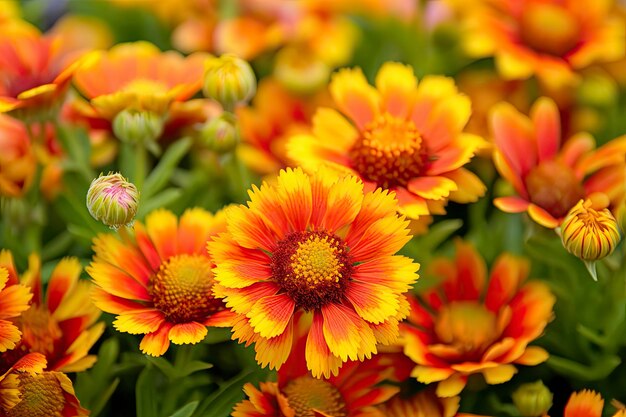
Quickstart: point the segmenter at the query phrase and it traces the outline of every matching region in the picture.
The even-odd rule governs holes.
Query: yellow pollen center
[[[27,373],[20,373],[19,378],[20,402],[6,413],[7,417],[50,417],[61,416],[61,413],[65,406],[65,398],[62,389],[58,380],[53,373],[45,373],[34,375]]]
[[[526,176],[525,181],[526,187],[531,201],[547,211],[556,218],[563,217],[584,195],[584,189],[582,185],[571,168],[563,163],[555,161],[546,161],[541,163],[536,167]]]
[[[303,376],[292,381],[282,390],[287,398],[289,405],[295,412],[295,417],[316,417],[313,410],[321,412],[333,417],[346,417],[348,413],[345,402],[339,390],[329,382],[307,376]]]
[[[531,48],[537,51],[551,55],[558,56],[562,56],[573,49],[580,40],[580,27],[575,17],[560,5],[547,3],[532,3],[524,7],[520,25],[520,36],[522,41]]]
[[[422,145],[422,139],[414,124],[411,120],[401,119],[386,113],[367,125],[361,136],[350,151],[350,156],[353,168],[369,181],[373,181],[383,188],[390,188],[396,186],[406,186],[411,179],[421,175],[428,162],[427,150]]]
[[[343,296],[345,286],[351,271],[351,265],[345,244],[336,236],[323,232],[294,232],[279,243],[278,249],[273,255],[271,264],[274,278],[279,284],[295,301],[298,307],[301,307],[308,311],[316,309],[330,302],[339,302]]]
[[[56,320],[51,316],[49,311],[44,307],[34,305],[22,314],[21,319],[22,320],[23,342],[27,344],[31,352],[39,352],[49,357],[55,350],[55,344],[62,338],[62,332]]]
[[[210,261],[206,256],[185,254],[173,256],[163,263],[151,282],[150,290],[156,307],[164,313],[169,320],[175,323],[182,323],[192,321],[202,321],[221,308],[221,302],[213,297],[212,292],[213,279],[212,266]]]
[[[474,302],[462,301],[451,303],[442,307],[437,317],[435,325],[435,332],[441,342],[453,346],[460,352],[466,354],[474,354],[481,356],[485,349],[489,347],[500,335],[497,326],[496,316],[482,305]]]

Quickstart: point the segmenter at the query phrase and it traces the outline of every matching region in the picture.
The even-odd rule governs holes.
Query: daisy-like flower
[[[61,49],[62,38],[43,36],[35,28],[22,25],[7,25],[2,28],[0,39],[0,113],[22,109],[26,111],[52,108],[54,104],[58,102],[69,86],[72,75],[80,62],[77,56]]]
[[[7,416],[6,413],[16,406],[22,398],[20,386],[20,374],[32,375],[41,373],[46,366],[46,359],[42,354],[36,353],[31,353],[23,356],[16,360],[9,352],[0,355],[0,385],[0,415]]]
[[[463,167],[485,143],[480,137],[462,132],[471,114],[470,101],[466,96],[459,94],[453,80],[445,77],[433,76],[425,77],[418,86],[411,67],[396,63],[387,63],[377,72],[376,87],[370,86],[360,69],[344,69],[334,75],[330,84],[330,91],[337,107],[342,113],[326,108],[319,109],[313,119],[313,135],[296,135],[288,143],[288,156],[307,170],[313,171],[322,164],[339,173],[350,173],[361,178],[368,192],[379,187],[395,191],[402,212],[411,218],[444,213],[443,207],[449,199],[459,202],[474,202],[484,193],[485,187],[475,175]]]
[[[551,99],[541,98],[532,106],[529,117],[520,113],[509,104],[503,102],[494,107],[490,121],[495,143],[494,162],[501,176],[512,184],[518,196],[495,198],[494,205],[504,211],[514,213],[526,211],[533,220],[545,227],[554,228],[560,224],[567,212],[581,200],[597,192],[605,194],[612,203],[621,201],[626,191],[626,164],[624,156],[626,152],[626,136],[615,139],[596,150],[593,138],[585,133],[577,133],[562,144],[560,116],[556,105]]]
[[[22,338],[17,349],[23,353],[36,352],[45,355],[47,362],[47,371],[80,372],[92,366],[98,357],[87,354],[104,331],[105,326],[103,322],[96,323],[102,312],[90,301],[91,282],[79,279],[83,267],[76,258],[64,258],[54,268],[47,282],[46,290],[43,291],[40,260],[36,255],[30,255],[28,270],[23,273],[20,282],[31,289],[34,295],[29,309],[21,314],[16,321],[22,332]],[[4,250],[0,252],[0,267],[6,268],[12,276],[17,276],[11,252]]]
[[[604,404],[604,400],[600,394],[591,390],[581,390],[583,391],[574,392],[571,396],[566,405],[564,411],[564,417],[601,417]]]
[[[181,113],[180,106],[201,89],[206,54],[195,54],[185,57],[173,51],[162,52],[152,44],[142,41],[117,45],[106,52],[93,52],[84,64],[75,73],[74,82],[78,88],[89,100],[89,104],[79,100],[73,104],[75,112],[82,115],[94,128],[111,128],[114,118],[123,111],[142,114],[144,118],[149,120],[153,118],[171,124],[177,123],[168,113]]]
[[[252,106],[237,108],[237,114],[243,142],[238,148],[237,153],[248,167],[262,175],[277,174],[280,170],[292,164],[287,156],[286,144],[289,136],[310,130],[311,119],[317,104],[324,102],[327,94],[323,92],[312,97],[299,97],[286,91],[282,85],[272,78],[264,78],[259,84],[257,93],[253,100]]]
[[[15,348],[22,335],[19,329],[15,326],[14,321],[16,318],[30,307],[29,302],[33,295],[30,291],[28,287],[18,284],[17,276],[4,265],[4,262],[0,262],[0,353]],[[4,253],[0,252],[0,261],[5,259]]]
[[[207,326],[213,325],[225,318],[219,313],[223,308],[223,303],[211,295],[214,282],[212,269],[214,265],[206,250],[207,240],[225,228],[224,216],[221,212],[214,216],[201,208],[188,209],[178,220],[173,213],[166,210],[157,210],[147,216],[145,225],[138,221],[134,222],[134,233],[129,233],[122,227],[122,240],[111,234],[100,235],[94,239],[94,258],[87,270],[96,286],[93,292],[93,298],[97,306],[104,311],[118,315],[113,325],[117,330],[134,334],[145,334],[140,344],[141,351],[152,356],[161,356],[169,349],[170,341],[176,344],[191,344],[200,342],[207,334]]]
[[[378,343],[389,344],[397,336],[399,320],[405,317],[407,306],[404,294],[417,278],[418,265],[408,258],[394,254],[410,239],[407,228],[408,222],[397,216],[397,202],[390,192],[378,190],[363,194],[363,185],[356,177],[348,176],[339,179],[324,169],[310,177],[299,168],[281,171],[274,185],[263,184],[260,189],[253,187],[248,206],[234,207],[227,212],[228,232],[209,242],[209,249],[216,264],[214,293],[237,315],[233,337],[247,344],[256,343],[257,361],[263,366],[279,369],[289,355],[294,333],[294,318],[297,312],[305,312],[312,322],[307,336],[306,362],[314,377],[334,375],[346,360],[362,360],[376,353]]]
[[[625,50],[624,36],[625,32],[624,21],[614,13],[614,1],[605,1],[588,3],[575,0],[486,0],[467,8],[463,23],[463,37],[466,51],[473,57],[494,56],[496,65],[501,75],[507,79],[525,79],[535,74],[549,89],[570,85],[578,79],[577,72],[593,63],[614,61],[624,56]]]
[[[411,313],[407,323],[401,325],[404,344],[404,353],[417,364],[411,374],[422,383],[439,382],[436,391],[438,396],[447,397],[458,395],[465,386],[468,376],[481,373],[488,384],[498,384],[510,380],[517,370],[514,364],[535,365],[546,360],[549,354],[542,348],[527,345],[542,334],[551,317],[555,298],[545,284],[537,281],[525,282],[529,269],[529,263],[523,259],[505,253],[494,262],[488,282],[485,262],[470,244],[457,241],[456,260],[438,259],[431,263],[430,274],[442,280],[439,285],[420,295],[419,300],[411,299]]]

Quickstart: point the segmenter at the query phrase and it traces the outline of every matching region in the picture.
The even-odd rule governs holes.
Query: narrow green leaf
[[[194,401],[187,404],[179,409],[174,413],[169,417],[191,417],[197,408],[199,404],[199,401]]]
[[[212,368],[213,366],[212,364],[201,361],[195,360],[187,363],[181,369],[177,370],[177,377],[181,378],[190,375],[195,372]]]
[[[153,366],[149,365],[140,373],[136,385],[136,403],[137,417],[156,417],[159,415],[158,410],[158,402],[160,395],[157,391],[156,379],[159,373]]]
[[[175,168],[191,147],[192,142],[191,138],[186,137],[176,141],[173,145],[168,148],[161,158],[159,162],[146,179],[142,193],[143,198],[147,199],[153,195],[161,191],[171,177]]]
[[[250,382],[253,378],[255,371],[247,371],[232,379],[227,382],[203,401],[199,409],[194,415],[194,417],[225,417],[229,416],[234,406],[238,402],[244,398],[242,387],[246,382]]]
[[[144,216],[155,209],[160,208],[167,207],[177,201],[181,196],[183,192],[179,189],[173,188],[169,188],[165,190],[152,197],[146,201],[141,201],[140,204],[138,213],[137,218],[141,219]]]
[[[95,401],[92,402],[89,408],[91,417],[97,417],[104,408],[112,395],[115,391],[120,382],[120,378],[115,378],[111,384],[107,388],[101,392],[98,392],[95,397]]]

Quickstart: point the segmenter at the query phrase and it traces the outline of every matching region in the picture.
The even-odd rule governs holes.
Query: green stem
[[[147,175],[148,156],[148,152],[145,146],[141,143],[137,143],[135,146],[135,161],[134,172],[133,176],[132,181],[140,192],[143,191],[143,185]]]

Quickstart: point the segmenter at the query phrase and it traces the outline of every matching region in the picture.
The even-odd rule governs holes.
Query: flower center
[[[442,307],[437,317],[435,325],[435,332],[441,342],[451,345],[458,349],[460,353],[481,355],[487,347],[499,337],[495,315],[483,306],[474,302],[460,301],[462,302],[453,302]]]
[[[427,151],[422,145],[422,139],[413,122],[409,120],[401,119],[386,113],[367,125],[362,135],[353,146],[349,153],[354,169],[367,179],[386,189],[398,186],[406,186],[410,179],[420,176],[424,169],[427,162]]]
[[[221,302],[212,295],[213,276],[211,263],[209,259],[200,255],[190,255],[185,254],[174,256],[168,259],[154,276],[150,286],[150,291],[156,308],[162,311],[171,322],[182,323],[192,321],[202,321],[212,314],[221,309]]]
[[[52,318],[48,310],[42,307],[33,305],[21,315],[22,322],[23,342],[27,344],[31,352],[38,352],[43,354],[50,358],[51,354],[55,351],[55,346],[62,336],[62,332],[55,319]]]
[[[584,189],[571,168],[557,161],[546,161],[541,163],[536,167],[526,176],[525,181],[531,202],[536,204],[547,211],[556,218],[562,218],[578,201],[584,197]]]
[[[320,414],[315,414],[313,410],[324,413],[326,415],[336,417],[347,417],[348,411],[344,400],[338,389],[330,383],[325,381],[307,376],[303,376],[288,383],[282,391],[286,396],[290,406],[295,412],[295,417],[314,417]]]
[[[521,20],[520,35],[522,42],[531,48],[539,52],[557,56],[562,56],[574,48],[580,40],[580,27],[574,16],[566,11],[562,6],[548,3],[535,3],[529,5],[524,8]]]
[[[329,302],[340,302],[344,294],[347,281],[350,277],[352,266],[348,254],[348,249],[339,237],[318,230],[317,232],[294,232],[278,243],[278,248],[272,256],[271,266],[274,278],[278,283],[296,302],[296,306],[308,311],[318,309]]]
[[[14,407],[7,411],[7,417],[43,417],[60,416],[65,406],[65,398],[62,389],[58,380],[53,373],[32,374],[24,372],[19,374],[20,390],[20,402]]]

